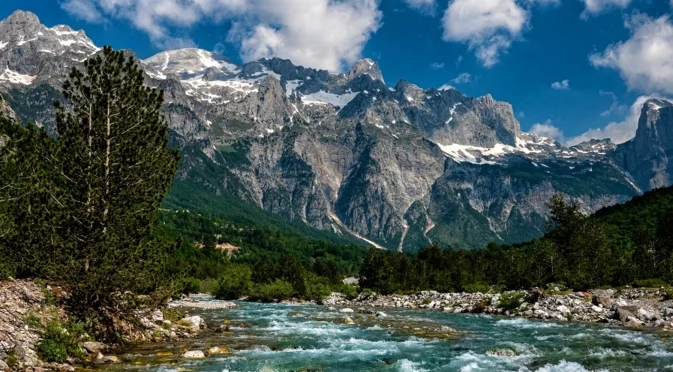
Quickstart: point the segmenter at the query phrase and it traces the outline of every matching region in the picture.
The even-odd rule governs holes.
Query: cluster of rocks
[[[11,370],[37,371],[46,369],[57,370],[72,370],[72,367],[66,364],[46,363],[39,360],[35,348],[41,337],[41,332],[28,324],[26,320],[29,315],[39,316],[48,310],[59,317],[63,314],[48,305],[41,287],[34,282],[10,280],[0,282],[0,371]]]
[[[48,363],[41,361],[36,350],[44,331],[43,326],[54,320],[66,322],[68,318],[64,310],[46,298],[49,297],[57,298],[64,295],[59,288],[43,287],[32,281],[18,280],[0,281],[0,371],[18,370],[34,372],[48,370],[73,371],[75,365],[83,363],[116,363],[120,361],[117,356],[103,354],[113,350],[108,346],[94,341],[82,342],[80,346],[85,355],[84,360],[68,359],[67,363]],[[174,321],[167,319],[161,310],[144,310],[137,313],[137,321],[123,325],[120,329],[125,339],[132,342],[173,340],[193,337],[206,328],[206,321],[199,316],[185,314],[175,321],[176,310],[172,312]],[[187,299],[172,305],[173,307],[194,304],[194,299]],[[217,302],[217,306],[229,308],[237,305]],[[223,353],[214,349],[205,351],[211,354]]]
[[[351,307],[367,308],[397,308],[434,310],[455,313],[478,313],[531,318],[556,321],[574,321],[608,323],[629,326],[655,327],[673,331],[673,301],[664,289],[643,289],[597,290],[585,292],[562,292],[557,289],[549,291],[537,289],[499,293],[441,293],[434,291],[425,291],[409,295],[382,295],[364,292],[354,299],[349,299],[341,293],[333,293],[322,302],[327,306],[343,306],[345,311],[349,311]]]

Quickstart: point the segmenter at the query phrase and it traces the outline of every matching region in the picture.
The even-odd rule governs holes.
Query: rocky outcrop
[[[618,164],[628,171],[642,190],[649,190],[664,187],[673,183],[673,161],[668,160],[673,158],[673,106],[670,102],[656,99],[650,99],[643,105],[636,135],[632,140],[620,145],[614,155]]]

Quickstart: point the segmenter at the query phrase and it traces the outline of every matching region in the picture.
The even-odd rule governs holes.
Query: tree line
[[[546,225],[546,236],[527,243],[505,246],[491,243],[485,249],[471,250],[449,247],[443,250],[435,244],[422,249],[415,255],[370,249],[360,269],[360,287],[384,293],[405,292],[431,289],[446,292],[487,290],[492,286],[510,289],[523,289],[546,286],[550,283],[556,283],[579,290],[609,286],[640,285],[662,285],[673,282],[673,188],[653,191],[624,205],[612,207],[591,216],[582,213],[577,203],[559,194],[554,196],[548,205],[550,213]],[[638,215],[638,222],[634,224],[633,217]]]

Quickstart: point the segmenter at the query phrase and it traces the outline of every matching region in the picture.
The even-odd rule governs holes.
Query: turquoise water
[[[388,316],[381,325],[372,320],[363,326],[339,324],[336,319],[343,319],[343,315],[320,306],[242,303],[240,309],[223,311],[217,310],[199,312],[211,323],[215,324],[230,320],[232,327],[232,334],[214,334],[188,347],[195,348],[215,345],[231,348],[231,354],[195,361],[175,360],[160,365],[137,367],[144,370],[253,371],[551,371],[583,371],[588,370],[643,371],[673,370],[673,348],[663,339],[654,334],[617,328],[569,323],[550,323],[521,319],[422,311],[386,311]],[[461,335],[455,340],[425,338],[415,335],[403,326],[415,327],[429,324],[436,326],[449,326],[460,331]],[[503,356],[493,355],[492,349],[509,349],[517,355]],[[174,347],[177,345],[163,345],[158,347]],[[393,323],[396,328],[385,328]]]

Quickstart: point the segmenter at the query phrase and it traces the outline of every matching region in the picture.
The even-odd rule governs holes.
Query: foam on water
[[[398,370],[401,372],[424,372],[429,370],[425,369],[424,369],[419,366],[423,365],[420,363],[414,362],[407,359],[403,359],[397,362]]]
[[[514,319],[506,319],[500,320],[495,323],[496,326],[503,326],[514,327],[522,329],[532,329],[555,328],[564,327],[559,324],[555,323],[538,321],[532,321],[522,318],[518,318]]]
[[[534,371],[539,372],[587,372],[592,371],[596,372],[601,371],[608,371],[604,369],[594,370],[590,370],[586,369],[583,365],[575,362],[568,362],[563,360],[557,364],[548,364],[543,367]]]

